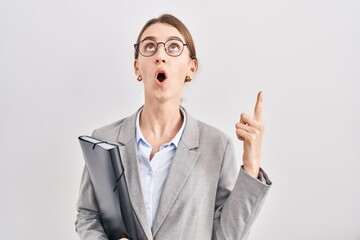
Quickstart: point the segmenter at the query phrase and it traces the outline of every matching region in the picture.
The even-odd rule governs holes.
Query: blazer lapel
[[[199,133],[198,122],[187,114],[187,122],[183,134],[176,151],[172,165],[166,181],[155,218],[153,224],[152,231],[154,237],[157,232],[161,226],[182,189],[185,183],[192,171],[197,161],[199,154],[196,150],[199,146]]]
[[[134,212],[135,212],[138,220],[147,238],[148,239],[152,239],[151,229],[148,222],[146,209],[144,204],[142,191],[139,172],[138,167],[136,144],[135,131],[136,119],[137,113],[124,120],[119,132],[118,141],[120,144],[119,148],[120,154],[124,168],[125,172],[125,177],[128,187],[130,198]]]

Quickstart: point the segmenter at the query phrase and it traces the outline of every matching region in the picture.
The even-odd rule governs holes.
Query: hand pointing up
[[[235,125],[237,137],[243,142],[243,165],[244,169],[247,173],[257,179],[259,173],[261,156],[261,147],[264,129],[262,117],[262,113],[261,106],[262,108],[263,95],[261,91],[260,91],[257,96],[256,104],[254,110],[254,115],[255,116],[251,117],[245,113],[241,113],[240,121]]]

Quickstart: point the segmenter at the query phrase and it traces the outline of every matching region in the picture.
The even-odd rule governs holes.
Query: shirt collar
[[[183,134],[186,122],[186,113],[182,107],[180,107],[180,110],[183,117],[183,121],[182,125],[180,129],[175,136],[168,144],[174,144],[177,149],[177,147],[180,141],[182,134]],[[140,109],[140,111],[138,111],[136,119],[136,140],[137,144],[138,144],[140,140],[141,140],[148,144],[145,139],[141,131],[139,122],[140,120],[140,115],[143,109]]]

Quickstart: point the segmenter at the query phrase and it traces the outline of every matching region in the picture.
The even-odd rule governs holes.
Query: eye
[[[168,47],[168,49],[167,47],[168,51],[173,52],[177,52],[181,49],[180,45],[176,42],[171,42]]]
[[[173,43],[169,46],[169,50],[172,51],[177,51],[181,48],[180,47],[177,43]]]
[[[147,43],[145,46],[145,51],[150,52],[154,52],[156,49],[156,45],[153,43]]]

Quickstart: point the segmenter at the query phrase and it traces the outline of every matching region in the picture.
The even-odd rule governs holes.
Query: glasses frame
[[[145,38],[138,43],[134,44],[135,51],[144,57],[150,57],[154,56],[157,52],[158,50],[158,46],[159,44],[163,44],[166,54],[171,57],[177,57],[181,55],[183,53],[185,46],[187,47],[189,46],[185,43],[183,43],[181,39],[170,39],[164,42],[157,42],[156,41],[151,39],[147,39]],[[140,44],[147,40],[149,40],[154,42],[155,43],[156,43],[156,51],[151,55],[143,55],[139,49]],[[175,41],[174,40],[181,42],[183,45],[182,51],[177,55],[170,55],[168,52],[167,48],[165,47],[167,42],[171,41]]]

